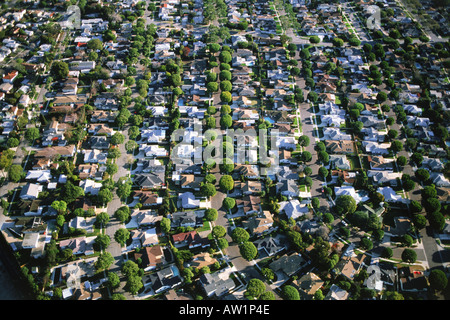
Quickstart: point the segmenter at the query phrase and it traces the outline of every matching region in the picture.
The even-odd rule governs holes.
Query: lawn
[[[351,170],[355,170],[360,169],[361,166],[359,161],[358,156],[353,156],[347,155],[347,158],[350,164],[350,168]],[[364,166],[364,162],[362,160],[363,164]]]

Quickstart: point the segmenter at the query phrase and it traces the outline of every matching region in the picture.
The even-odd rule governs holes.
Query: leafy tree
[[[434,211],[427,214],[427,217],[431,227],[440,232],[442,231],[445,225],[445,218],[442,213],[438,211]]]
[[[248,261],[250,261],[254,259],[258,255],[258,251],[254,244],[252,242],[246,241],[244,242],[243,242],[239,245],[239,249],[242,257]]]
[[[160,222],[160,227],[162,231],[162,232],[167,234],[171,229],[171,220],[168,218],[167,217],[163,217]]]
[[[125,287],[127,291],[134,295],[143,287],[143,284],[141,276],[137,275],[132,275],[127,278],[126,286]]]
[[[363,249],[367,250],[371,250],[373,248],[373,244],[371,240],[369,238],[365,237],[361,239],[360,245]]]
[[[208,208],[205,212],[204,216],[206,220],[210,221],[214,221],[217,220],[218,216],[218,213],[216,209],[212,208]]]
[[[118,145],[124,143],[125,138],[124,135],[118,132],[115,132],[111,137],[111,141],[110,139],[111,144],[116,145]]]
[[[120,279],[116,272],[109,272],[108,275],[108,280],[106,284],[110,290],[112,290],[117,289],[120,285]]]
[[[18,139],[14,137],[10,137],[9,139],[8,137],[7,143],[7,147],[10,148],[14,148],[18,146],[20,142],[19,141]]]
[[[388,247],[384,247],[382,253],[381,252],[381,257],[389,259],[390,258],[393,256],[393,252],[392,248]]]
[[[341,195],[343,196],[338,196],[335,202],[335,209],[339,215],[344,215],[351,214],[355,211],[357,206],[354,198],[348,195]]]
[[[448,279],[445,273],[441,270],[437,269],[432,269],[428,278],[430,285],[431,288],[437,291],[441,291],[447,288],[448,283]]]
[[[308,136],[307,135],[303,135],[299,137],[299,144],[304,147],[305,147],[309,146],[310,142],[310,140]]]
[[[297,289],[291,285],[285,285],[282,289],[282,295],[285,300],[300,300],[300,295]]]
[[[219,55],[219,59],[222,63],[226,63],[228,64],[232,61],[232,57],[230,52],[226,51],[222,51]]]
[[[226,230],[223,226],[219,225],[217,225],[213,227],[212,232],[213,236],[218,239],[224,237],[226,234]]]
[[[122,206],[115,211],[114,216],[117,219],[123,223],[124,223],[129,220],[130,214],[130,208],[127,206]]]
[[[120,199],[125,199],[131,194],[132,188],[132,182],[130,178],[125,177],[121,177],[117,182],[117,188],[116,192]]]
[[[114,235],[114,239],[122,246],[124,246],[126,242],[129,238],[130,237],[130,233],[127,229],[123,228],[121,228],[117,230]]]
[[[67,63],[63,61],[54,61],[50,70],[50,73],[52,77],[58,80],[62,80],[66,78],[69,72],[69,67]]]
[[[222,102],[229,103],[232,101],[232,96],[230,92],[226,91],[222,91],[220,94],[220,99]]]
[[[223,200],[223,206],[226,210],[230,210],[235,207],[236,203],[236,202],[234,198],[230,198],[228,197]]]
[[[65,201],[68,205],[69,204],[73,202],[80,197],[85,196],[84,191],[81,187],[77,186],[74,185],[71,181],[67,181],[64,185],[63,190],[61,193],[61,199]]]
[[[219,238],[217,241],[217,243],[218,247],[222,250],[227,248],[229,245],[228,241],[224,238]]]
[[[200,190],[202,195],[208,198],[212,197],[217,193],[215,185],[214,185],[210,183],[205,183],[201,186]]]
[[[259,296],[259,300],[276,300],[274,293],[271,291],[267,291],[263,293]]]
[[[430,174],[428,170],[421,168],[420,168],[416,170],[415,175],[419,181],[425,182],[426,181],[430,178]]]
[[[249,299],[258,299],[261,294],[264,293],[266,288],[264,282],[263,283],[260,279],[254,278],[248,282],[247,288],[245,294]]]
[[[109,236],[105,234],[101,234],[96,237],[95,242],[102,250],[106,249],[109,245],[111,240]]]
[[[12,164],[8,171],[8,176],[11,181],[15,182],[19,182],[22,178],[24,174],[24,172],[22,166],[18,164],[14,164],[13,166]]]
[[[401,151],[403,149],[403,145],[401,141],[397,140],[396,140],[391,143],[391,147],[392,151],[397,152]]]
[[[104,253],[101,253],[96,262],[95,265],[96,270],[107,270],[114,262],[114,258],[111,253],[107,252],[102,252]]]
[[[51,207],[56,210],[58,214],[65,214],[67,210],[67,203],[63,200],[56,200],[52,202]]]
[[[232,77],[232,75],[230,71],[226,70],[222,70],[219,74],[219,79],[222,81],[231,81]]]
[[[221,81],[220,85],[220,89],[223,91],[226,91],[231,92],[232,88],[232,85],[230,81],[226,80],[222,81]]]
[[[222,190],[227,192],[228,191],[232,190],[234,187],[234,181],[231,175],[224,175],[220,178],[219,183],[219,185]]]
[[[91,39],[93,40],[89,40],[87,44],[87,48],[93,50],[101,50],[103,47],[103,42],[99,39]]]
[[[399,156],[397,159],[397,165],[402,167],[406,165],[407,161],[407,158],[404,156]]]
[[[103,212],[99,214],[97,214],[95,219],[95,223],[99,228],[102,227],[107,226],[105,225],[109,222],[110,218],[108,214],[109,213]]]
[[[32,143],[36,140],[40,138],[40,133],[38,128],[34,127],[30,128],[28,128],[25,134],[25,138],[30,142]]]
[[[248,232],[244,229],[240,227],[236,227],[233,231],[231,236],[234,242],[239,243],[241,243],[249,240],[250,236]]]
[[[407,249],[404,249],[401,255],[402,260],[409,263],[413,263],[416,261],[417,257],[417,253],[412,249],[405,248]]]
[[[97,198],[98,200],[103,206],[112,201],[113,197],[113,196],[112,192],[108,189],[106,188],[102,188],[98,193]]]

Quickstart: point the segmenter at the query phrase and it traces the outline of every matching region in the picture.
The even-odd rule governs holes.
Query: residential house
[[[272,228],[273,222],[272,214],[268,210],[267,212],[266,210],[256,216],[252,216],[247,220],[243,221],[244,228],[248,229],[250,234],[252,235],[256,235],[260,236],[273,230]]]
[[[299,218],[299,217],[309,213],[309,209],[307,205],[305,204],[301,204],[299,200],[295,199],[294,200],[284,201],[283,201],[279,203],[280,207],[279,211],[280,213],[284,213],[287,217],[288,219],[292,218],[295,219]]]
[[[299,291],[301,301],[302,300],[313,300],[315,293],[323,286],[325,282],[318,276],[314,272],[309,272],[293,281],[292,285]]]
[[[229,277],[225,279],[221,277],[218,272],[214,273],[206,273],[200,276],[199,280],[199,284],[203,289],[205,293],[208,297],[216,297],[218,298],[223,296],[235,287],[235,284],[232,278]]]

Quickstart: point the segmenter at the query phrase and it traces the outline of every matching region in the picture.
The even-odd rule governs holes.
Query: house
[[[247,215],[248,215],[259,212],[261,208],[260,206],[261,200],[262,199],[258,196],[252,196],[246,195],[248,196],[245,196],[241,199],[236,199],[236,207],[239,209],[243,210],[243,212]]]
[[[367,153],[376,155],[380,155],[389,154],[389,149],[391,145],[391,143],[379,143],[371,141],[362,141],[362,145]]]
[[[200,190],[201,183],[203,182],[204,178],[199,176],[196,176],[192,174],[184,174],[180,176],[179,184],[181,188],[186,189],[192,189],[198,191]]]
[[[220,276],[220,273],[216,272],[214,273],[206,273],[200,276],[199,280],[199,284],[203,289],[205,293],[209,297],[222,297],[235,287],[235,284],[232,278],[228,277],[229,278],[224,278]]]
[[[148,191],[134,191],[132,195],[134,199],[138,199],[140,204],[142,204],[142,208],[146,208],[158,206],[158,205],[162,204],[163,200],[163,198],[161,197],[156,193]]]
[[[89,179],[85,179],[85,180],[80,181],[80,186],[84,191],[85,194],[98,195],[98,193],[103,185],[103,184],[94,180]]]
[[[166,290],[171,289],[178,285],[182,284],[182,279],[179,272],[177,267],[173,265],[163,269],[157,272],[152,273],[149,275],[151,283],[151,286],[155,293],[157,294]]]
[[[135,252],[134,255],[134,259],[136,260],[140,258],[142,262],[142,264],[144,271],[148,271],[153,270],[157,268],[160,268],[166,264],[166,260],[163,247],[159,245],[152,246],[147,246],[141,249],[139,253]]]
[[[90,150],[91,149],[86,149],[81,152],[85,155],[84,156],[83,160],[85,164],[93,163],[102,164],[106,164],[107,160],[107,153],[101,150],[96,149]]]
[[[346,155],[330,155],[329,157],[331,165],[333,168],[343,170],[350,170],[351,168],[349,160],[348,160]]]
[[[367,158],[370,167],[373,171],[374,170],[393,171],[394,167],[393,165],[394,161],[393,160],[389,160],[380,155],[381,156],[373,156],[369,155]]]
[[[337,169],[339,170],[331,170],[331,173],[332,183],[336,183],[341,184],[345,186],[353,186],[356,181],[357,175],[357,174],[358,173],[345,170]]]
[[[298,185],[297,180],[287,179],[283,179],[285,180],[282,180],[276,184],[277,193],[280,193],[285,196],[290,198],[294,197],[298,197],[300,193],[300,190]]]
[[[161,221],[162,217],[155,212],[150,210],[145,210],[133,209],[130,215],[131,216],[130,227],[130,228],[136,226],[140,228],[143,227],[154,226],[159,222]]]
[[[333,283],[324,299],[325,300],[347,300],[349,296],[349,293],[341,288],[335,284],[334,285]]]
[[[306,204],[301,204],[299,200],[295,199],[296,200],[283,201],[279,203],[280,207],[279,211],[280,213],[284,213],[287,217],[289,219],[291,218],[296,219],[308,213],[309,213],[309,209]]]
[[[402,198],[402,196],[401,195],[396,193],[391,187],[379,187],[376,191],[384,196],[384,201],[387,202],[398,202],[405,203],[409,200]]]
[[[368,170],[367,172],[367,176],[372,179],[374,185],[383,185],[388,184],[394,186],[398,185],[397,184],[397,179],[401,179],[402,175],[402,173],[397,173],[386,171]]]
[[[324,143],[326,147],[326,149],[331,155],[332,153],[339,154],[353,154],[355,151],[355,147],[354,142],[349,140],[335,141],[329,140],[325,140]]]
[[[411,291],[415,292],[420,291],[424,291],[428,289],[428,282],[425,275],[423,271],[419,269],[415,269],[412,265],[408,267],[403,267],[398,269],[399,279],[399,284],[402,291]]]
[[[209,246],[209,240],[206,238],[202,238],[197,231],[193,231],[180,233],[172,235],[172,238],[174,242],[175,247],[179,248],[182,247],[188,246],[189,248],[190,249],[198,247],[202,247],[203,248]]]
[[[430,179],[433,184],[438,187],[450,187],[450,183],[449,179],[447,179],[443,173],[433,173],[430,175]]]
[[[338,187],[335,186],[334,189],[334,193],[335,191],[336,198],[340,196],[346,195],[350,195],[353,199],[354,198],[357,203],[366,201],[370,198],[367,196],[361,195],[362,192],[357,193],[354,187],[350,186],[346,186]]]
[[[278,237],[266,236],[265,235],[264,237],[257,239],[253,242],[257,249],[259,253],[258,257],[262,259],[263,258],[273,256],[285,249],[286,249],[286,247]]]
[[[198,217],[195,211],[183,211],[181,212],[175,212],[171,214],[171,227],[175,228],[178,227],[197,227],[202,225],[202,219]]]
[[[163,172],[151,172],[149,173],[141,174],[137,174],[134,178],[133,183],[142,190],[157,189],[166,187],[165,186],[165,173]]]
[[[59,247],[63,250],[67,248],[71,249],[74,255],[82,254],[89,255],[94,254],[93,244],[94,244],[96,236],[91,237],[87,237],[83,236],[82,237],[72,238],[65,240],[61,240],[59,243]]]
[[[278,276],[279,273],[281,277],[290,277],[306,265],[306,261],[301,254],[297,253],[292,253],[291,255],[285,254],[278,259],[270,263],[269,266]]]
[[[301,300],[313,300],[315,292],[318,290],[323,286],[325,282],[318,276],[314,272],[309,272],[294,281],[293,280],[292,284],[299,292]]]
[[[136,247],[140,245],[136,243],[139,243],[144,247],[157,245],[159,243],[159,239],[156,230],[156,228],[149,228],[145,229],[137,229],[132,231],[131,236]]]
[[[80,164],[77,169],[78,171],[78,175],[81,180],[88,179],[88,178],[96,180],[101,180],[104,173],[98,170],[99,169],[98,164],[92,164],[86,163],[88,164]]]
[[[2,79],[5,83],[13,84],[14,80],[16,79],[19,74],[20,73],[16,70],[14,70],[4,75]]]
[[[191,192],[187,192],[179,194],[179,202],[181,203],[181,207],[185,209],[189,209],[198,208],[200,205],[200,200],[198,199],[196,199],[195,195]]]
[[[335,272],[344,276],[350,280],[354,280],[354,277],[365,264],[366,261],[368,257],[364,254],[358,254],[360,255],[352,256],[342,256],[338,263],[336,264],[334,273]]]
[[[24,200],[30,200],[37,199],[39,195],[39,193],[43,190],[43,186],[38,184],[31,183],[27,183],[22,189],[20,193],[20,198]]]
[[[256,216],[252,216],[247,220],[243,221],[243,224],[244,228],[248,229],[250,234],[259,236],[265,233],[272,231],[273,220],[272,215],[269,211],[266,210]]]
[[[217,259],[212,257],[208,252],[203,252],[193,256],[192,261],[189,262],[189,265],[194,268],[199,269],[203,268],[204,267],[210,267],[214,265],[214,264],[219,261]]]

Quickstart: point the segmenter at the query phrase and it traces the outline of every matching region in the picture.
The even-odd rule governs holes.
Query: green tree
[[[226,210],[230,210],[235,207],[236,203],[236,202],[234,198],[230,198],[228,197],[223,200],[223,206]]]
[[[107,286],[110,290],[114,290],[118,288],[120,285],[120,279],[116,272],[109,272],[108,275],[108,280],[106,284]]]
[[[242,257],[248,261],[250,261],[257,257],[258,253],[258,251],[254,244],[253,243],[248,241],[244,241],[239,245],[239,249]]]
[[[114,258],[111,253],[107,252],[102,252],[104,253],[101,253],[97,260],[95,264],[95,268],[98,270],[107,270],[114,262]]]
[[[205,183],[201,186],[200,190],[201,189],[200,191],[202,195],[208,198],[213,197],[217,192],[215,185],[214,185],[210,183]]]
[[[357,206],[354,198],[348,195],[341,195],[343,196],[338,196],[335,202],[335,209],[339,215],[344,215],[351,214],[355,211]]]
[[[447,288],[448,283],[448,279],[445,273],[441,270],[437,269],[432,269],[428,278],[430,285],[431,288],[437,291],[442,291]]]
[[[58,214],[65,214],[67,210],[67,203],[63,200],[54,200],[51,205],[52,208],[56,210]]]
[[[114,217],[123,223],[127,222],[130,217],[130,208],[127,206],[123,206],[119,208],[114,212]]]
[[[216,209],[212,208],[209,208],[205,210],[205,214],[204,215],[205,219],[209,221],[213,221],[217,220],[218,216],[218,213]]]
[[[69,67],[67,63],[63,61],[54,61],[52,65],[50,71],[51,76],[56,79],[58,80],[62,80],[66,78],[67,78],[69,71]]]
[[[171,220],[168,218],[167,217],[163,217],[160,222],[160,225],[162,232],[168,234],[171,229]]]
[[[263,283],[260,279],[254,278],[252,280],[251,278],[247,285],[246,292],[243,294],[251,300],[256,299],[258,299],[261,294],[264,293],[266,288],[264,282]]]
[[[13,166],[12,164],[8,171],[8,176],[11,181],[15,182],[19,182],[22,178],[24,174],[24,172],[22,166],[18,164],[14,164]]]
[[[124,135],[118,132],[115,132],[111,137],[110,143],[114,145],[118,145],[124,143],[125,138]]]
[[[38,128],[34,127],[30,128],[28,128],[25,134],[25,138],[31,143],[32,143],[36,140],[40,138],[40,133]]]
[[[282,289],[282,295],[285,300],[300,300],[300,295],[297,289],[291,285],[285,285]]]
[[[404,249],[401,255],[402,260],[409,263],[413,263],[416,261],[417,257],[417,253],[412,249],[405,248],[407,249]]]
[[[130,178],[124,177],[120,177],[116,184],[117,188],[116,193],[119,198],[123,200],[130,196],[132,189],[132,182]]]
[[[220,124],[222,128],[230,128],[232,125],[232,117],[228,114],[223,114],[220,119]]]
[[[127,280],[125,288],[129,292],[133,295],[137,294],[137,293],[143,286],[143,284],[141,276],[137,275],[132,275],[128,277],[127,276]]]
[[[117,230],[114,235],[114,239],[122,246],[125,246],[126,241],[128,240],[130,236],[130,232],[126,229],[125,228],[121,228]]]
[[[225,192],[231,191],[234,187],[234,181],[231,175],[223,175],[220,179],[219,181],[219,185],[221,189]]]
[[[226,234],[226,230],[223,226],[219,225],[217,225],[213,227],[212,232],[213,235],[216,239],[224,237]]]
[[[109,245],[111,240],[109,236],[105,234],[101,234],[96,237],[95,242],[102,250],[106,249]]]
[[[240,227],[236,227],[233,231],[231,236],[234,242],[238,243],[238,244],[249,240],[250,236],[248,232],[244,229]]]

